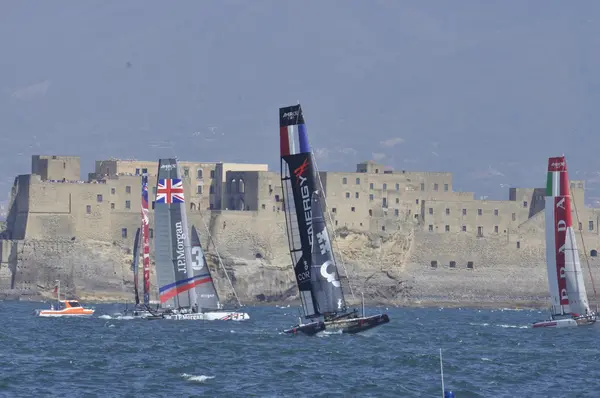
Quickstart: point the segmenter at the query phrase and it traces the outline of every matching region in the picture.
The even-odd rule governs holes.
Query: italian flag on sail
[[[549,158],[547,179],[546,192],[546,196],[554,197],[567,196],[569,195],[569,186],[568,175],[566,172],[566,165],[565,156],[559,157]]]

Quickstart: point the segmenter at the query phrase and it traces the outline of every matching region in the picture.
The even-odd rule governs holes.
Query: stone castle
[[[373,161],[358,164],[355,172],[320,172],[333,234],[337,237],[334,244],[352,287],[384,299],[493,296],[522,297],[544,296],[546,288],[544,238],[544,188],[510,188],[508,200],[476,200],[472,192],[454,192],[451,173],[433,172],[392,171]],[[66,279],[74,292],[93,292],[98,296],[116,291],[125,292],[129,290],[132,241],[140,222],[141,173],[149,173],[150,201],[156,193],[157,162],[113,159],[96,161],[95,168],[86,181],[81,181],[80,158],[72,156],[32,156],[31,173],[15,177],[1,249],[0,289],[44,290],[56,279]],[[208,252],[221,255],[245,298],[293,296],[295,287],[287,245],[280,176],[263,164],[210,163],[180,161],[188,218],[201,230],[208,230],[203,243]],[[582,261],[595,261],[600,239],[598,228],[600,209],[584,207],[584,181],[571,181],[574,217]],[[153,235],[151,210],[151,243]]]

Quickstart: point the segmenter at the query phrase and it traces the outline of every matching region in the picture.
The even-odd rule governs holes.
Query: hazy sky
[[[175,154],[183,160],[267,163],[278,172],[278,107],[302,102],[310,139],[322,170],[354,170],[356,162],[374,158],[398,170],[452,171],[455,189],[507,199],[507,186],[544,186],[547,157],[566,154],[572,178],[585,178],[590,189],[587,196],[600,200],[599,122],[600,84],[600,1],[525,1],[379,1],[323,0],[183,1],[24,1],[3,2],[0,8],[0,154],[5,170],[0,180],[0,201],[5,198],[15,175],[29,173],[31,154],[81,155],[84,175],[93,169],[93,160],[111,157],[151,159]]]

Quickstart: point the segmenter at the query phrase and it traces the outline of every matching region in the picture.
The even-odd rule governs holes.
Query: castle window
[[[433,232],[433,225],[430,224],[428,227],[429,232]]]
[[[244,180],[240,178],[239,183],[238,181],[239,186],[239,190],[238,188],[239,193],[245,193],[245,185]]]
[[[154,236],[154,232],[153,228],[149,228],[149,238],[153,238]]]
[[[449,184],[444,184],[444,191],[447,192],[448,192],[449,188]]]
[[[122,236],[122,238],[127,238],[127,228],[122,228],[121,232]]]
[[[86,208],[86,212],[87,214],[91,214],[91,205],[87,205]]]
[[[517,241],[516,245],[518,250],[519,248],[520,250],[520,241]]]
[[[438,183],[434,183],[434,191],[438,191]]]
[[[592,249],[590,253],[590,256],[593,257],[597,257],[598,253],[597,255],[597,250],[593,249]]]
[[[419,203],[419,199],[416,199],[416,203],[418,206]]]
[[[497,226],[494,227],[494,232],[497,233],[499,232],[499,227]]]
[[[204,186],[200,185],[197,185],[197,194],[202,194],[202,187]]]
[[[372,216],[373,212],[372,214],[372,209],[369,209],[369,216]]]
[[[202,179],[203,177],[203,171],[202,169],[198,169],[197,172],[197,179]]]
[[[280,195],[276,194],[275,197],[275,201],[278,202],[280,201]]]
[[[131,186],[126,186],[126,193],[130,194],[131,192]]]
[[[399,204],[399,198],[396,198],[395,201],[396,204]]]
[[[449,225],[445,225],[445,232],[450,232],[450,226]]]
[[[429,208],[429,214],[432,215],[433,215],[433,208]]]
[[[350,197],[350,193],[348,192],[347,193],[346,191],[345,196],[348,200]]]
[[[142,168],[142,174],[147,174],[148,172],[147,168]]]
[[[370,189],[374,189],[374,184],[372,183],[370,183]]]
[[[343,185],[347,184],[347,179],[348,178],[344,177],[342,179],[342,184],[345,184]]]
[[[420,184],[421,191],[425,191],[425,184],[423,183]]]
[[[337,208],[336,210],[335,206],[333,209],[332,207],[332,213],[336,213]]]
[[[395,209],[394,212],[395,216],[398,217],[399,215],[399,209]]]
[[[385,231],[385,225],[384,225],[381,227],[382,231]]]
[[[383,190],[387,190],[387,184],[385,183],[383,183]]]
[[[209,189],[209,193],[212,194],[214,194],[214,185],[210,185]]]
[[[468,226],[464,225],[462,227],[462,232],[467,232],[467,227]]]
[[[512,221],[516,221],[516,213],[512,213]]]
[[[111,194],[115,194],[116,193],[116,189],[115,188],[111,188]]]
[[[479,216],[483,215],[482,214],[482,209],[478,209],[477,211]]]
[[[355,194],[355,198],[358,199],[359,197],[359,192],[356,192]]]
[[[578,226],[579,231],[582,231],[582,222],[580,222],[579,221]]]
[[[360,178],[356,178],[356,185],[359,185],[360,183]]]
[[[125,203],[125,207],[126,209],[130,209],[131,208],[131,204],[129,200],[126,200]]]
[[[482,237],[483,235],[483,228],[482,226],[478,226],[477,229],[478,233],[477,231],[477,236]]]
[[[135,175],[139,175],[140,174],[140,170],[141,169],[137,168],[135,170]]]
[[[462,209],[462,215],[465,216],[467,215],[467,209]]]
[[[215,170],[211,170],[210,173],[210,177],[211,179],[215,178]]]
[[[378,173],[379,171],[379,169],[375,169],[375,173]]]
[[[111,209],[113,209],[114,211],[115,207],[115,203],[111,203],[110,205]]]
[[[97,194],[97,202],[101,202],[103,201],[103,197],[102,194]]]
[[[383,198],[382,202],[382,206],[385,208],[387,208],[387,198]]]
[[[593,231],[594,229],[594,223],[593,221],[589,221],[589,225],[588,227],[589,231]]]
[[[185,167],[187,168],[184,168],[184,175],[185,177],[189,177],[189,168]]]
[[[497,216],[499,215],[499,213],[498,209],[494,209],[494,215]]]
[[[351,207],[351,211],[354,212],[355,212],[355,207]]]
[[[263,203],[261,207],[263,210],[266,209],[266,205],[264,204]]]
[[[523,201],[523,207],[526,208],[527,208],[528,205],[527,201]]]
[[[448,208],[446,208],[445,213],[446,211],[446,215],[450,215],[450,209]]]
[[[369,195],[369,200],[372,201],[374,200],[374,195],[372,194]]]
[[[395,187],[397,192],[398,191],[400,190],[400,184],[397,183]]]

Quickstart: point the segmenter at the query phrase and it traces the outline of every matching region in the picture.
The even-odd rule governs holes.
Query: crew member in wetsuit
[[[192,312],[195,313],[199,312],[198,311],[198,305],[199,304],[195,303],[192,308]]]

